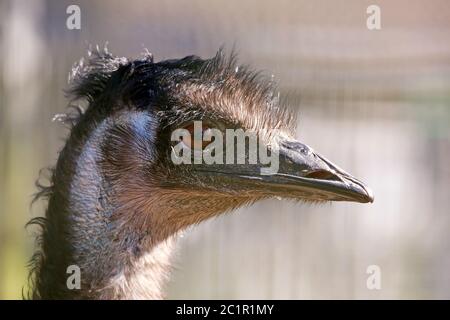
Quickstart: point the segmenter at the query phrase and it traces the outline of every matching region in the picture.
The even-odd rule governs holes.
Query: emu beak
[[[307,199],[317,200],[350,201],[364,203],[373,202],[374,198],[373,194],[369,187],[314,151],[306,145],[297,141],[281,141],[279,151],[279,167],[278,172],[271,175],[260,175],[261,181],[266,185],[275,188],[281,188],[288,192],[295,193],[299,192]]]
[[[260,163],[253,165],[236,165],[202,166],[196,168],[197,173],[212,178],[222,177],[224,185],[240,186],[241,192],[254,192],[269,195],[315,201],[348,201],[364,203],[373,202],[374,198],[372,191],[366,185],[314,151],[313,149],[302,143],[294,140],[282,140],[277,148],[275,157],[271,153],[271,160],[278,160],[274,170],[268,170],[267,166]]]

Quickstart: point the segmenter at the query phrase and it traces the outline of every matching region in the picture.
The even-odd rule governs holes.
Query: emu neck
[[[147,188],[145,192],[136,189],[142,186],[132,172],[125,172],[116,179],[105,175],[104,150],[100,150],[99,146],[103,145],[111,126],[110,121],[104,120],[98,126],[88,125],[79,125],[74,128],[66,145],[60,154],[53,178],[53,192],[50,197],[44,229],[42,249],[43,253],[37,275],[34,297],[44,298],[123,299],[163,299],[162,288],[170,269],[170,257],[177,229],[162,227],[154,217],[168,215],[169,208],[162,205],[152,206],[158,195]],[[68,289],[66,282],[70,275],[66,271],[70,265],[79,266],[81,273],[81,288]]]

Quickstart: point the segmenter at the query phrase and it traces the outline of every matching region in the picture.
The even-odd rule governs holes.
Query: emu
[[[74,118],[69,112],[63,119],[72,123],[69,136],[52,171],[50,187],[42,188],[39,194],[49,199],[45,216],[32,219],[29,224],[39,225],[38,248],[30,262],[31,299],[160,299],[164,297],[163,286],[169,275],[171,254],[179,232],[206,219],[267,198],[276,197],[301,201],[351,201],[365,203],[374,201],[369,188],[303,143],[294,139],[295,117],[280,101],[273,81],[248,67],[239,65],[234,55],[225,55],[221,49],[212,59],[202,59],[196,56],[155,62],[149,52],[139,59],[131,60],[114,56],[105,49],[89,53],[89,58],[75,65],[71,74],[71,86],[68,92],[71,102],[84,101],[87,109]],[[278,150],[279,170],[275,174],[261,175],[262,164],[174,164],[171,160],[174,144],[170,135],[176,128],[185,128],[191,132],[193,121],[202,121],[202,130],[236,128],[255,130],[270,150]],[[72,290],[67,287],[67,267],[77,265],[81,271],[81,287]],[[189,146],[198,143],[195,137],[181,142]],[[206,148],[209,142],[200,141],[201,148]]]

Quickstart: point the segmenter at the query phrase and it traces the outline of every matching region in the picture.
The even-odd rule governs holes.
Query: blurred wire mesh
[[[300,114],[298,136],[368,183],[374,190],[376,199],[373,205],[338,203],[315,206],[274,201],[267,201],[205,223],[186,233],[179,246],[173,277],[168,289],[170,298],[450,298],[450,166],[450,10],[446,1],[375,1],[381,8],[381,30],[369,31],[366,26],[366,8],[374,1],[206,1],[75,1],[81,7],[81,30],[68,30],[66,9],[73,1],[2,1],[0,8],[0,298],[19,298],[27,276],[26,263],[33,250],[33,237],[23,226],[32,216],[43,214],[45,203],[30,206],[39,169],[54,164],[67,132],[51,119],[55,113],[63,112],[67,103],[63,93],[72,64],[86,53],[88,45],[109,43],[110,51],[116,55],[137,56],[148,47],[157,60],[194,54],[209,58],[222,45],[237,48],[241,61],[274,74],[282,92],[292,98]],[[366,268],[378,264],[382,273],[382,290],[368,290]]]

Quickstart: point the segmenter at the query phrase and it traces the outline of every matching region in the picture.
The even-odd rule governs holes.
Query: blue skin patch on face
[[[138,112],[127,115],[127,121],[129,125],[129,129],[134,139],[133,147],[137,153],[145,157],[146,160],[153,160],[155,155],[154,146],[155,146],[157,122],[152,116],[152,115],[146,112]]]

